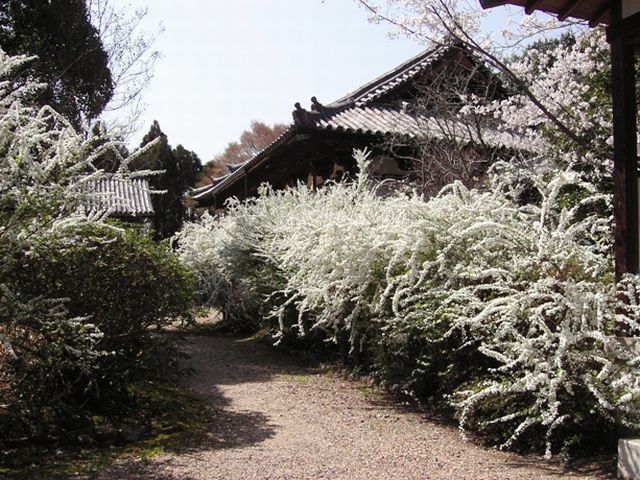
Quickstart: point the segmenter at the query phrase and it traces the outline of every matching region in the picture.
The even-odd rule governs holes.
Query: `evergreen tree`
[[[90,24],[85,0],[0,0],[0,48],[10,55],[25,54],[39,57],[29,65],[29,73],[47,86],[35,99],[38,104],[52,106],[79,127],[84,119],[93,119],[98,116],[112,96],[113,90],[112,78],[107,64],[108,58],[97,30]]]
[[[179,169],[181,190],[183,193],[189,188],[194,186],[199,179],[202,171],[202,163],[201,161],[195,152],[188,150],[181,145],[178,145],[173,151],[174,156]]]
[[[156,239],[163,239],[172,236],[182,225],[185,214],[185,209],[182,199],[183,194],[188,188],[193,186],[202,168],[200,160],[196,154],[179,145],[176,149],[172,149],[168,142],[167,136],[162,132],[158,122],[154,121],[149,131],[142,140],[141,147],[159,138],[157,144],[138,159],[132,167],[137,170],[149,169],[156,170],[162,170],[163,174],[151,177],[151,184],[152,188],[166,192],[152,197],[155,213],[153,223]]]

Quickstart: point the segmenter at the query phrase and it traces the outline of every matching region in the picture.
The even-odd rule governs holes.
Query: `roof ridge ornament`
[[[330,116],[355,106],[355,102],[350,98],[342,102],[329,105],[324,105],[318,101],[316,96],[311,97],[311,106],[310,110],[303,109],[298,101],[294,105],[295,109],[292,113],[295,126],[315,126],[317,121],[322,118]]]
[[[304,126],[313,127],[315,124],[315,120],[320,117],[320,113],[313,111],[309,111],[301,107],[300,103],[296,102],[294,105],[295,109],[292,113],[293,118],[295,126]]]
[[[312,96],[311,99],[311,111],[319,113],[323,115],[327,113],[330,113],[328,108],[326,107],[318,101],[316,96]]]

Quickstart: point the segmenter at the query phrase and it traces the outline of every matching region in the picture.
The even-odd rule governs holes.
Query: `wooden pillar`
[[[613,118],[614,154],[614,243],[616,280],[626,273],[638,273],[639,261],[638,182],[637,157],[637,143],[635,71],[635,46],[618,30],[608,37],[611,47]]]
[[[310,160],[310,164],[309,169],[312,180],[312,188],[310,188],[314,191],[317,189],[316,184],[316,176],[317,176],[316,172],[316,168],[314,159],[313,158]]]
[[[637,273],[639,260],[638,251],[639,236],[638,231],[638,185],[636,123],[636,103],[634,57],[634,46],[626,45],[622,37],[611,41],[613,93],[614,135],[614,170],[613,175],[614,185],[615,256],[616,274],[617,280],[625,273]]]
[[[613,179],[614,183],[614,203],[613,207],[614,231],[615,278],[618,282],[625,273],[638,274],[640,257],[639,251],[638,186],[637,149],[637,117],[635,74],[635,47],[640,30],[636,21],[640,17],[634,15],[635,19],[622,19],[622,0],[613,1],[610,13],[612,26],[606,32],[611,48],[614,155]],[[636,336],[638,332],[632,332],[624,321],[616,325],[616,335],[620,337]]]

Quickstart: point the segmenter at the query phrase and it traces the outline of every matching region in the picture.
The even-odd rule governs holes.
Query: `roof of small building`
[[[151,187],[147,178],[125,178],[115,175],[109,176],[94,180],[89,180],[84,189],[88,194],[84,202],[85,209],[89,212],[103,212],[107,211],[114,216],[139,217],[153,216],[154,211],[151,199]]]

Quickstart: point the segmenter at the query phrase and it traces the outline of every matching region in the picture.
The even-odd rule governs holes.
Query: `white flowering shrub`
[[[0,51],[0,186],[1,216],[0,233],[6,238],[10,237],[17,241],[27,240],[26,249],[36,230],[38,235],[49,234],[53,235],[82,225],[101,224],[112,212],[106,208],[95,208],[89,212],[85,205],[113,204],[112,208],[127,202],[126,198],[115,197],[113,202],[100,202],[106,193],[99,193],[89,187],[101,179],[106,177],[106,173],[95,166],[100,157],[108,152],[118,160],[119,168],[115,175],[123,178],[148,175],[155,172],[144,171],[130,172],[127,165],[145,151],[141,150],[127,159],[122,156],[118,143],[107,138],[93,138],[87,139],[73,128],[69,121],[48,106],[38,109],[29,106],[29,99],[38,92],[41,85],[35,82],[28,82],[17,88],[12,80],[23,64],[34,59],[21,56],[11,58]]]
[[[479,431],[503,448],[532,448],[551,454],[589,441],[601,445],[603,434],[637,429],[639,418],[638,352],[614,336],[619,330],[638,331],[637,277],[628,277],[617,286],[614,279],[611,234],[611,105],[608,90],[608,49],[603,32],[568,23],[559,26],[571,35],[544,37],[559,25],[530,16],[504,51],[489,38],[477,39],[483,15],[477,3],[448,0],[356,0],[378,21],[391,21],[399,31],[431,46],[452,36],[501,71],[509,97],[498,101],[462,95],[459,116],[474,115],[495,120],[499,142],[505,132],[514,134],[506,148],[519,152],[511,162],[493,165],[485,190],[470,190],[455,182],[427,201],[409,194],[380,198],[366,172],[366,159],[358,154],[361,174],[354,183],[332,185],[315,192],[303,186],[276,193],[265,187],[257,199],[229,204],[227,215],[187,226],[176,238],[182,260],[200,273],[202,295],[228,311],[230,318],[254,316],[277,329],[279,339],[296,335],[318,342],[348,346],[352,356],[393,389],[454,409],[462,431]]]
[[[431,200],[403,195],[382,198],[375,195],[375,186],[363,172],[352,184],[341,183],[313,192],[302,186],[277,193],[265,187],[257,199],[229,204],[228,214],[221,218],[206,217],[201,224],[188,224],[175,240],[182,260],[200,273],[200,287],[207,300],[224,308],[232,290],[243,299],[242,315],[259,315],[264,322],[275,322],[280,336],[286,333],[337,343],[349,339],[351,351],[383,381],[423,400],[446,401],[457,409],[461,429],[483,430],[504,447],[543,445],[549,453],[560,448],[570,435],[586,436],[596,427],[634,426],[639,419],[640,386],[634,373],[639,357],[612,337],[616,322],[626,322],[635,327],[635,311],[616,316],[616,292],[610,248],[610,198],[573,171],[548,170],[528,177],[542,197],[538,204],[518,204],[514,165],[497,165],[492,186],[485,192],[468,190],[460,184],[452,184]],[[638,280],[626,279],[626,291],[634,292]],[[360,153],[356,156],[362,171],[366,172],[366,158]]]
[[[92,404],[106,406],[116,396],[126,391],[128,382],[153,365],[152,360],[143,365],[150,355],[147,327],[167,323],[177,317],[188,315],[191,295],[188,273],[164,247],[156,246],[147,238],[107,221],[110,209],[127,199],[114,197],[113,202],[101,202],[105,195],[89,188],[107,175],[95,165],[107,151],[117,157],[120,168],[113,176],[124,178],[132,177],[127,167],[132,158],[122,158],[116,143],[106,138],[87,138],[75,130],[66,119],[47,106],[37,109],[30,106],[30,100],[41,86],[32,80],[15,85],[14,80],[29,57],[8,57],[0,49],[0,253],[0,434],[0,443],[19,437],[45,434],[44,428],[60,417],[78,415],[78,410]],[[88,210],[88,204],[114,206]]]
[[[33,332],[40,331],[48,339],[55,339],[56,344],[50,344],[46,362],[58,363],[61,369],[67,368],[72,362],[85,372],[91,369],[100,352],[94,348],[102,333],[86,319],[69,315],[62,299],[44,299],[36,292],[28,296],[18,293],[12,283],[12,273],[21,268],[20,257],[34,254],[40,245],[46,244],[57,233],[73,225],[88,223],[101,220],[80,215],[81,190],[80,185],[86,176],[97,173],[87,170],[87,161],[80,158],[83,141],[66,120],[47,107],[38,111],[25,106],[25,102],[41,87],[32,81],[16,88],[12,80],[21,67],[32,59],[24,57],[9,57],[0,50],[0,244],[4,253],[0,266],[0,302],[2,306],[0,337],[3,346],[1,354],[6,361],[5,366],[20,358],[20,340],[28,341]],[[72,343],[65,345],[63,339],[73,337]]]

